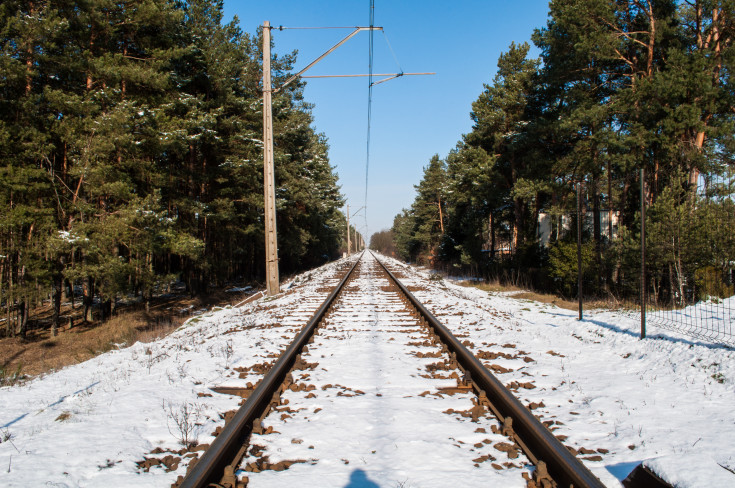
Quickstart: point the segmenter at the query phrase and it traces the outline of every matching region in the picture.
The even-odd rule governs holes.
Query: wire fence
[[[447,248],[456,249],[455,240],[445,239],[444,247],[418,257],[418,263],[454,276],[464,276],[544,292],[551,292],[580,303],[580,319],[585,301],[602,301],[624,310],[641,320],[641,335],[646,336],[646,324],[672,330],[718,344],[735,348],[735,172],[735,166],[706,176],[692,174],[679,168],[647,174],[644,170],[628,175],[625,196],[611,190],[601,191],[599,182],[577,182],[562,202],[538,210],[535,239],[514,243],[514,215],[506,206],[495,209],[476,238],[483,244],[480,256],[465,261],[441,257]]]
[[[656,307],[653,303],[648,305],[646,312],[647,322],[660,327],[684,333],[693,337],[721,343],[726,345],[735,347],[735,314],[733,314],[733,306],[735,302],[735,298],[731,297],[723,300],[713,298],[698,302],[681,309]]]
[[[644,318],[646,323],[681,332],[690,336],[735,347],[735,225],[735,177],[730,171],[726,176],[708,180],[701,179],[696,196],[672,191],[663,192],[646,212],[646,226],[645,281],[646,285]]]

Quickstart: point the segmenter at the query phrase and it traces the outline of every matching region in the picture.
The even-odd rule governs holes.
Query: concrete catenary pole
[[[277,243],[275,193],[273,138],[272,99],[271,66],[271,29],[269,21],[265,21],[263,25],[263,122],[264,164],[264,192],[265,226],[266,276],[267,295],[272,296],[279,293],[279,277]]]
[[[350,217],[349,204],[347,204],[347,255],[351,255],[351,242],[350,223]]]

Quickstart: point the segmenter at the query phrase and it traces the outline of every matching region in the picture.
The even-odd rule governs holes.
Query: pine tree
[[[46,240],[53,230],[53,214],[45,203],[53,198],[50,182],[54,175],[49,171],[53,160],[49,156],[51,142],[48,133],[48,123],[52,116],[45,101],[44,84],[55,76],[49,65],[49,56],[55,31],[59,29],[59,20],[47,3],[38,1],[24,2],[9,1],[0,5],[0,34],[2,42],[0,89],[0,182],[0,212],[3,217],[0,223],[0,240],[2,247],[0,262],[0,278],[6,285],[1,292],[6,308],[6,333],[26,335],[31,303],[39,300],[36,283],[47,281],[51,270],[45,256]]]
[[[391,230],[393,234],[397,253],[403,259],[407,261],[415,261],[418,254],[418,244],[414,237],[415,222],[412,214],[407,210],[403,208],[402,212],[395,216]]]
[[[499,231],[494,224],[494,218],[500,215],[500,209],[503,205],[502,196],[494,189],[494,183],[499,176],[495,165],[497,158],[489,155],[481,148],[459,144],[457,148],[449,154],[446,161],[448,182],[447,197],[448,216],[447,235],[442,244],[442,258],[447,261],[459,261],[464,265],[483,262],[482,253],[483,247],[489,243],[490,255],[494,256],[496,249],[496,237]]]
[[[421,181],[415,188],[417,193],[416,198],[409,211],[404,210],[403,216],[394,220],[393,231],[396,236],[396,247],[401,255],[424,262],[434,262],[438,254],[438,247],[444,237],[447,205],[446,201],[447,195],[446,163],[436,155],[431,158],[428,166],[424,167],[424,175]]]
[[[508,201],[513,207],[512,234],[512,249],[517,250],[525,238],[524,214],[526,202],[522,196],[510,194],[516,182],[525,175],[529,164],[522,154],[524,146],[519,139],[529,121],[527,109],[534,85],[539,61],[526,59],[530,47],[528,43],[520,45],[512,43],[506,53],[502,53],[498,61],[498,69],[492,85],[485,85],[485,90],[473,104],[471,116],[475,124],[472,132],[464,138],[469,146],[482,148],[487,153],[498,157],[497,165],[499,172],[503,177],[501,187]]]

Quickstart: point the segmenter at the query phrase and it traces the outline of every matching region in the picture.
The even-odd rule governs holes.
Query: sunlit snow
[[[556,436],[565,436],[564,444],[581,451],[579,457],[608,486],[615,487],[641,461],[646,463],[678,487],[735,486],[735,415],[735,350],[650,325],[646,340],[639,340],[637,319],[616,311],[586,311],[584,321],[578,321],[576,312],[502,293],[490,293],[457,285],[450,280],[429,279],[429,273],[390,260],[402,280],[429,309],[456,334],[474,345],[474,350],[511,351],[518,359],[494,359],[502,383],[531,382],[535,388],[517,390],[523,403],[544,403],[533,412],[544,420],[553,421]],[[16,386],[0,388],[0,485],[11,487],[46,486],[168,486],[186,471],[187,458],[171,473],[161,465],[144,472],[137,465],[155,449],[180,450],[182,436],[171,415],[188,405],[197,424],[190,435],[200,443],[211,443],[213,430],[221,424],[220,413],[237,407],[239,398],[211,392],[210,387],[240,382],[232,368],[262,363],[282,351],[339,279],[341,261],[295,277],[288,292],[273,300],[262,298],[242,306],[211,310],[191,320],[171,335],[154,343],[129,345]],[[322,446],[319,460],[291,467],[303,471],[329,468],[330,481],[323,486],[345,487],[351,483],[392,488],[397,485],[348,448],[336,459],[340,446]],[[425,486],[418,481],[439,462],[460,464],[459,449],[447,449],[441,460],[399,459],[404,486]],[[405,428],[428,440],[432,426],[423,422],[425,411],[400,418]],[[339,364],[346,379],[365,375],[365,362],[344,359]],[[341,422],[323,424],[326,437],[352,436]],[[462,486],[462,469],[437,484]],[[359,426],[379,425],[380,418],[368,416],[355,420]],[[304,431],[304,448],[315,443],[305,438],[316,434]]]

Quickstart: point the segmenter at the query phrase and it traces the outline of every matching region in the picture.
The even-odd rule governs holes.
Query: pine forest
[[[395,217],[392,229],[375,234],[375,248],[410,260],[486,278],[498,278],[569,296],[578,293],[577,222],[582,228],[581,260],[586,294],[624,299],[641,292],[641,211],[645,209],[646,287],[655,300],[681,304],[706,296],[732,296],[735,255],[735,174],[735,0],[553,0],[546,25],[534,31],[535,59],[528,42],[513,42],[499,58],[495,74],[468,109],[473,125],[444,159],[436,155],[426,165],[412,205]],[[261,33],[244,33],[237,18],[224,23],[222,0],[138,0],[134,1],[6,0],[0,6],[2,53],[0,60],[0,289],[5,335],[25,334],[34,305],[51,299],[51,328],[59,325],[62,301],[81,296],[86,321],[94,309],[102,321],[112,314],[119,299],[132,296],[146,302],[178,281],[193,295],[205,293],[209,285],[264,280]],[[346,223],[337,175],[329,161],[327,139],[314,128],[310,104],[303,98],[303,81],[273,95],[280,272],[293,273],[337,257],[343,249]],[[290,76],[297,54],[272,55],[274,86]]]
[[[74,300],[74,288],[82,291],[85,321],[94,305],[101,320],[110,316],[118,299],[133,296],[145,301],[177,281],[193,294],[206,292],[209,283],[264,280],[261,34],[247,35],[235,20],[223,23],[223,0],[82,0],[4,0],[0,5],[0,256],[0,291],[6,335],[25,334],[33,306],[50,298],[53,304],[52,328],[58,326],[61,298]],[[280,272],[287,274],[337,257],[346,225],[340,209],[344,201],[328,159],[326,138],[312,127],[311,107],[303,98],[303,82],[273,95]],[[295,60],[295,53],[271,59],[274,85],[285,79]]]
[[[734,151],[735,145],[735,2],[728,0],[552,0],[547,25],[536,29],[531,39],[541,58],[531,58],[529,43],[512,43],[498,60],[496,75],[472,104],[470,115],[474,125],[444,160],[437,155],[427,163],[412,206],[396,216],[390,233],[398,255],[405,259],[485,277],[507,280],[573,297],[577,295],[577,215],[582,221],[581,261],[586,295],[636,297],[641,287],[641,203],[646,211],[646,287],[655,300],[677,304],[709,296],[732,296],[735,261]]]

